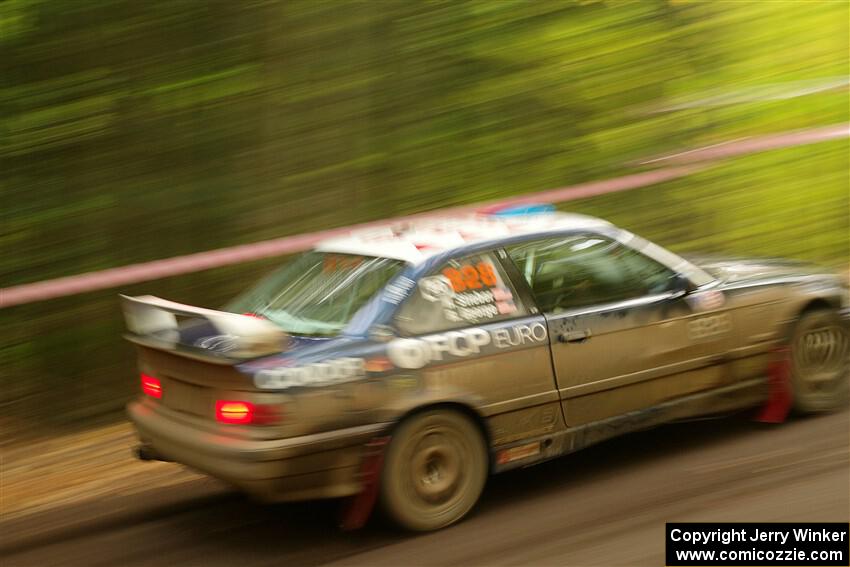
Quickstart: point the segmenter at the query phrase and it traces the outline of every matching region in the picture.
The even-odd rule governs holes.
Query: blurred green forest
[[[748,89],[848,77],[850,3],[842,1],[522,1],[436,2],[260,1],[6,0],[0,3],[0,193],[0,287],[409,213],[535,191],[634,172],[641,159],[742,137],[847,122],[847,86],[802,96],[722,104],[698,103]],[[843,140],[735,158],[682,180],[567,204],[564,208],[603,216],[675,250],[792,256],[846,268],[850,243],[847,141]],[[132,351],[122,340],[116,293],[151,293],[194,304],[219,305],[280,260],[268,260],[2,310],[0,425],[26,423],[28,432],[51,432],[100,419],[113,419],[136,386]]]

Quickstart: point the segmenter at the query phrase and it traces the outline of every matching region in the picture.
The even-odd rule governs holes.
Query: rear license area
[[[166,407],[175,411],[210,418],[214,417],[212,389],[192,384],[185,383],[171,377],[163,376],[162,381],[163,385],[162,402]]]
[[[146,347],[139,347],[139,368],[142,374],[159,381],[161,394],[157,401],[170,410],[211,420],[215,420],[215,406],[217,399],[227,392],[238,396],[251,398],[251,394],[254,388],[249,378],[243,375],[230,365],[219,365],[191,359],[169,352]]]

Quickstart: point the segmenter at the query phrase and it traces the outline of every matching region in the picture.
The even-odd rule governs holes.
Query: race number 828
[[[497,283],[497,278],[492,264],[485,262],[480,262],[476,265],[468,264],[461,265],[459,268],[445,268],[442,273],[451,283],[454,292],[459,293],[468,290],[480,289],[483,287],[494,287]]]

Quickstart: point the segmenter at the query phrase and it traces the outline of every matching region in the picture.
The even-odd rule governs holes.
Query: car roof
[[[492,214],[483,213],[416,219],[380,227],[353,231],[345,236],[332,238],[318,243],[316,250],[396,259],[417,265],[438,254],[462,249],[474,245],[491,241],[495,247],[501,241],[517,236],[560,232],[566,230],[612,228],[612,224],[601,219],[585,215],[547,211],[538,213],[518,214]]]

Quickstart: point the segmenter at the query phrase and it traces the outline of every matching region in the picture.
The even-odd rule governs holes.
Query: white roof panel
[[[497,242],[508,237],[569,229],[612,227],[610,223],[597,218],[583,215],[552,212],[504,216],[488,214],[473,214],[460,216],[432,217],[393,224],[382,227],[351,231],[349,235],[322,241],[315,248],[320,251],[344,253],[399,259],[415,265],[434,255],[474,244],[490,241]]]

